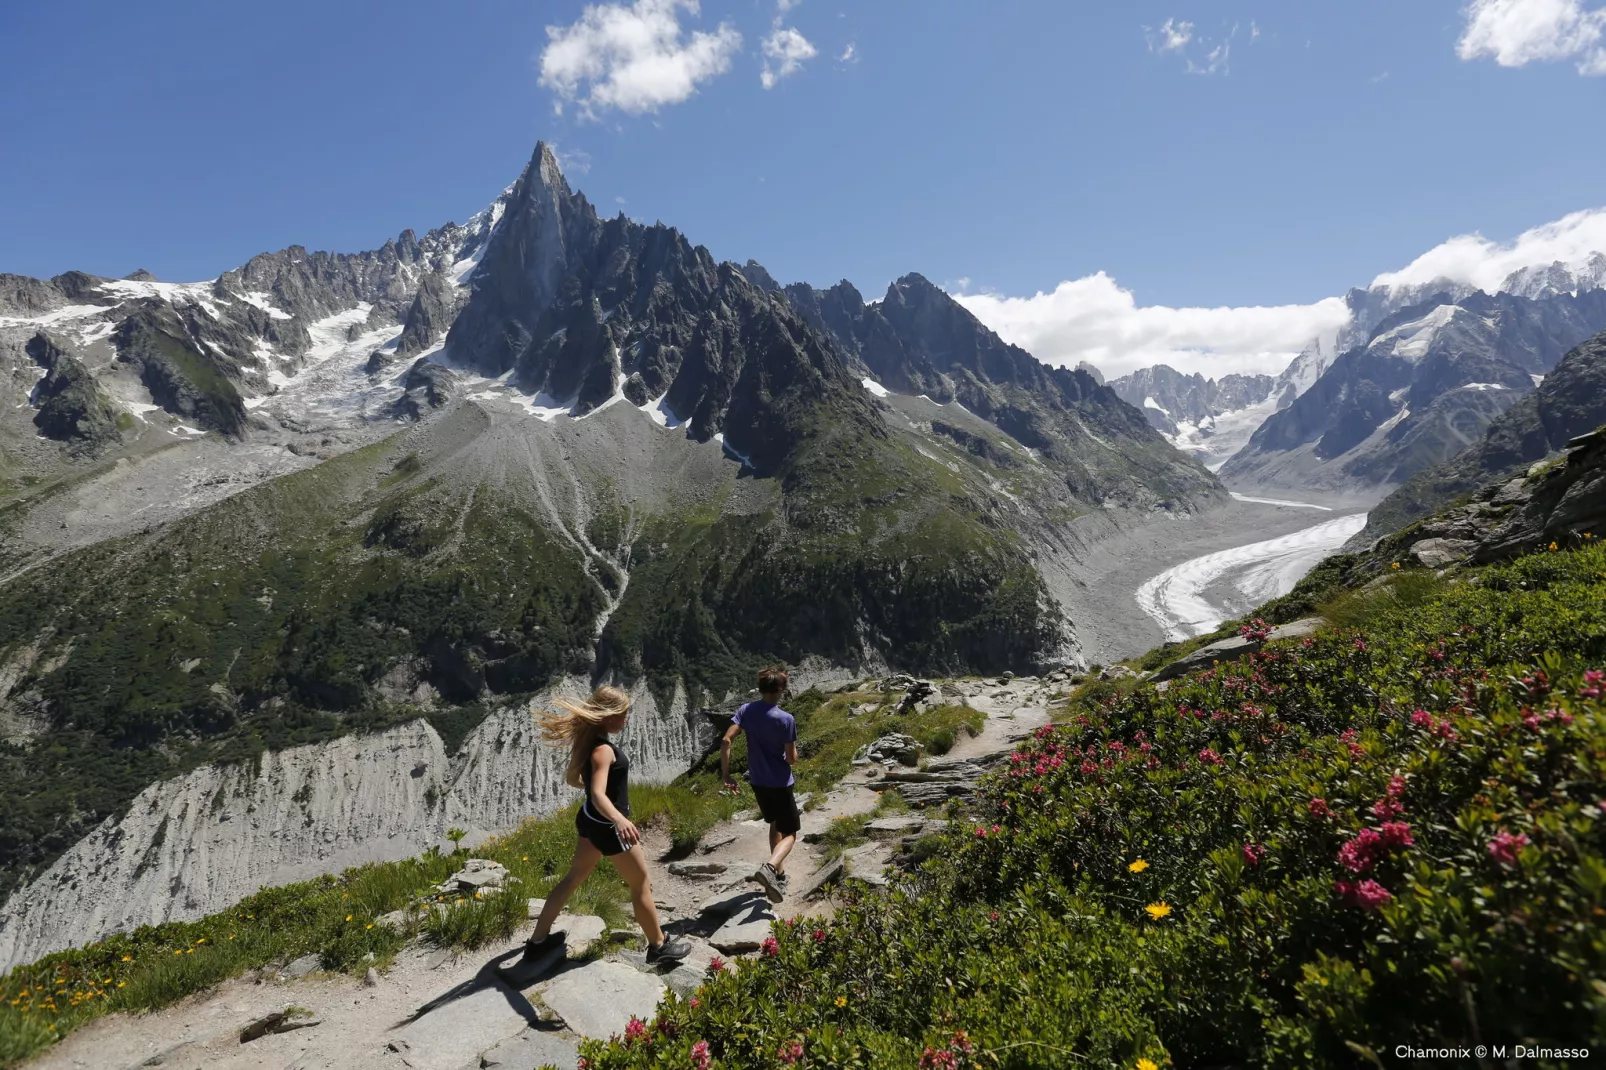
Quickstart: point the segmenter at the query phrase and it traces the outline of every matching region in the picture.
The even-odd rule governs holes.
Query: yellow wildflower
[[[349,922],[353,920],[353,915],[349,914],[345,917],[345,921]]]
[[[1160,1070],[1154,1061],[1147,1058],[1140,1058],[1136,1064],[1136,1070]]]
[[[133,961],[132,956],[128,955],[123,955],[121,961],[128,962]]]
[[[127,981],[119,982],[117,986],[119,989],[127,985]]]
[[[206,937],[202,937],[196,940],[197,945],[206,943]]]
[[[1145,910],[1153,920],[1159,920],[1164,918],[1172,912],[1172,907],[1163,901],[1146,906]]]
[[[374,927],[373,923],[368,923],[365,927],[365,929],[370,930]]]
[[[847,998],[844,996],[838,996],[835,1000],[835,1005],[838,1007],[845,1007],[847,1003]]]
[[[1549,545],[1548,549],[1551,551],[1555,551],[1558,550],[1558,544],[1553,540]]]
[[[1401,567],[1400,562],[1396,561],[1391,564],[1391,569],[1398,569]]]
[[[1135,873],[1139,873],[1148,868],[1149,864],[1144,860],[1138,859],[1128,865],[1129,872]]]

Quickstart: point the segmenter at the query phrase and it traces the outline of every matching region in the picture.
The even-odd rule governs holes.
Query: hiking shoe
[[[766,862],[757,869],[750,879],[760,884],[764,889],[767,898],[772,902],[779,903],[785,898],[785,879],[777,873],[770,863]]]
[[[526,942],[524,950],[524,961],[533,962],[553,950],[566,947],[566,935],[563,930],[549,931],[546,937],[539,941],[530,940]]]
[[[645,956],[647,964],[654,965],[661,963],[678,963],[686,957],[693,948],[687,939],[666,935],[663,943],[656,945],[649,945]]]

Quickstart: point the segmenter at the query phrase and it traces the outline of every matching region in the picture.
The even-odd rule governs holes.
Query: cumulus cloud
[[[728,71],[743,42],[738,30],[723,22],[713,32],[695,31],[683,38],[680,12],[695,16],[699,11],[698,0],[635,0],[633,4],[607,3],[587,6],[572,26],[547,26],[549,41],[540,58],[540,84],[555,93],[557,110],[572,102],[584,117],[594,119],[610,109],[638,115],[689,99],[700,84]]]
[[[1532,228],[1506,244],[1494,242],[1476,233],[1454,237],[1433,248],[1402,269],[1378,275],[1372,284],[1376,286],[1416,285],[1444,278],[1494,293],[1511,273],[1523,267],[1556,263],[1579,266],[1593,254],[1606,252],[1606,207],[1572,213],[1559,220]]]
[[[1331,335],[1349,320],[1349,311],[1340,297],[1305,305],[1203,308],[1139,306],[1135,297],[1104,272],[1060,284],[1051,292],[1020,298],[989,294],[956,295],[958,301],[1007,341],[1020,345],[1048,364],[1071,367],[1086,359],[1111,378],[1148,366],[1162,362],[1187,373],[1198,371],[1212,377],[1233,372],[1279,373],[1306,344],[1317,337]]]
[[[1026,298],[990,293],[964,294],[970,280],[961,278],[948,287],[958,301],[1006,340],[1021,346],[1049,364],[1072,367],[1086,359],[1112,378],[1157,363],[1214,377],[1233,372],[1279,373],[1304,346],[1319,338],[1329,344],[1351,316],[1342,298],[1333,297],[1302,305],[1196,308],[1139,305],[1134,295],[1102,271]],[[1606,252],[1606,209],[1580,211],[1529,230],[1508,242],[1498,243],[1475,234],[1448,239],[1399,270],[1376,276],[1373,286],[1417,285],[1445,278],[1493,293],[1517,269],[1561,263],[1577,271]]]
[[[1585,8],[1581,0],[1473,0],[1465,10],[1467,25],[1456,49],[1463,61],[1487,57],[1504,67],[1521,67],[1533,62],[1574,61],[1581,74],[1606,76],[1606,8]]]
[[[761,84],[767,89],[800,70],[803,63],[817,55],[817,49],[795,28],[776,25],[761,45],[765,61],[761,76]]]

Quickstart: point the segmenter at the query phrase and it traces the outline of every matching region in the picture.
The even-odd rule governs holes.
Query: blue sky
[[[143,267],[170,281],[208,278],[260,251],[296,244],[347,251],[375,247],[399,231],[467,218],[515,178],[538,137],[556,143],[575,184],[603,210],[674,224],[721,258],[761,260],[783,281],[851,279],[871,296],[912,269],[952,288],[1024,297],[1103,272],[1142,306],[1310,305],[1407,263],[1449,237],[1476,231],[1501,242],[1568,213],[1606,205],[1606,15],[1596,0],[1352,0],[1348,3],[884,0],[630,0],[586,9],[580,2],[285,2],[270,6],[204,3],[8,5],[0,16],[1,67],[0,270],[42,276],[73,268],[115,276]],[[658,67],[626,69],[615,45],[654,20],[674,33],[656,42]]]

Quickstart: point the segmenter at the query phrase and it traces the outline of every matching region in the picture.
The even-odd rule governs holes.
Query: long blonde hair
[[[603,686],[597,688],[586,701],[578,703],[563,699],[555,700],[560,712],[544,711],[536,715],[541,734],[549,744],[556,746],[568,745],[570,756],[564,780],[570,787],[585,790],[584,776],[592,752],[605,733],[604,722],[613,717],[630,712],[631,700],[628,694],[616,687]]]

